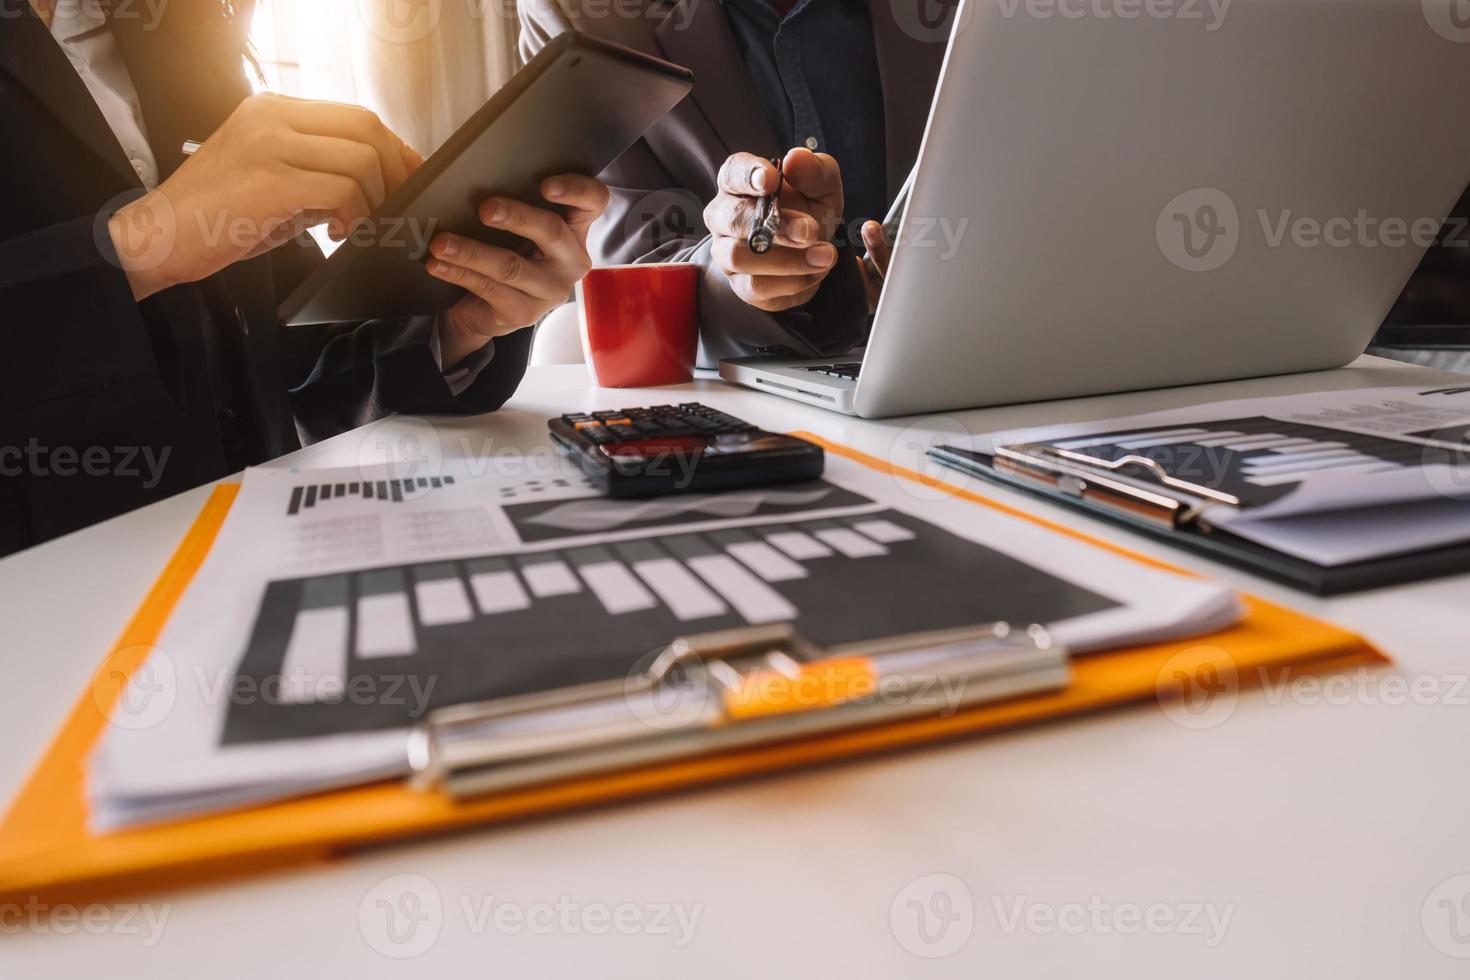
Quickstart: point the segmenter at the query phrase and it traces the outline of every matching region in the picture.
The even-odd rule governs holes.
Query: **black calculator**
[[[820,477],[825,465],[822,447],[797,437],[773,433],[697,402],[618,410],[567,414],[549,421],[550,434],[603,493],[617,498],[643,498],[687,492],[701,492],[805,481]]]

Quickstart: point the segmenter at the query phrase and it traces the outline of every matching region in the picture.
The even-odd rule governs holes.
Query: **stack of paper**
[[[1209,583],[1170,574],[987,507],[933,492],[843,458],[829,456],[827,479],[809,484],[631,502],[604,499],[560,461],[495,459],[482,473],[462,461],[408,474],[383,470],[251,470],[211,552],[121,702],[91,764],[88,788],[94,825],[104,830],[406,774],[408,733],[433,708],[629,676],[670,639],[753,624],[791,622],[812,641],[828,645],[995,622],[1042,623],[1075,652],[1212,632],[1237,622],[1243,610],[1234,593]]]
[[[1334,566],[1470,541],[1470,386],[1431,388],[1386,388],[1233,401],[1097,422],[1001,432],[976,438],[972,448],[988,454],[1003,446],[1042,445],[1102,461],[1141,458],[1187,483],[1229,493],[1239,504],[1207,503],[1198,522],[1319,565]],[[1159,484],[1138,470],[1144,485],[1159,490]]]

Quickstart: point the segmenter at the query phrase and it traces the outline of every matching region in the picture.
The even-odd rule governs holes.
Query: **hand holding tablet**
[[[585,249],[586,230],[607,201],[586,176],[600,173],[690,92],[693,75],[687,70],[639,52],[568,31],[549,44],[373,212],[367,225],[376,231],[399,229],[398,234],[354,235],[277,308],[279,321],[291,325],[443,313],[472,293],[488,303],[494,315],[455,313],[455,325],[484,340],[564,300]],[[565,184],[565,196],[553,193],[547,179]],[[429,240],[431,256],[411,246]],[[560,206],[560,216],[546,209],[548,203]],[[401,233],[406,222],[414,233]]]
[[[481,205],[478,214],[485,227],[518,235],[535,248],[517,251],[447,232],[433,238],[427,270],[437,279],[462,287],[470,294],[451,307],[440,337],[442,362],[452,365],[484,345],[485,341],[535,323],[565,301],[571,289],[592,269],[586,243],[590,226],[605,210],[610,194],[605,186],[594,178],[577,175],[561,175],[542,181],[542,197],[560,210],[541,209],[511,198],[491,197]]]

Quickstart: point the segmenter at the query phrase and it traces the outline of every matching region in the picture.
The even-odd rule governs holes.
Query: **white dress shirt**
[[[53,11],[50,31],[84,83],[144,187],[151,192],[159,186],[160,178],[157,162],[149,140],[138,93],[114,38],[99,0],[58,0]],[[460,395],[478,378],[480,371],[493,359],[493,341],[446,372],[443,362],[437,323],[428,345],[453,394]]]
[[[50,31],[86,86],[144,186],[151,191],[159,184],[158,166],[149,140],[138,94],[119,51],[98,0],[57,0]]]

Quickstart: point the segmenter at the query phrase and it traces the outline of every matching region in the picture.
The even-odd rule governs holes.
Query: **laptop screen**
[[[1470,189],[1466,190],[1446,219],[1434,244],[1426,253],[1419,266],[1390,311],[1373,343],[1393,347],[1470,347]]]

